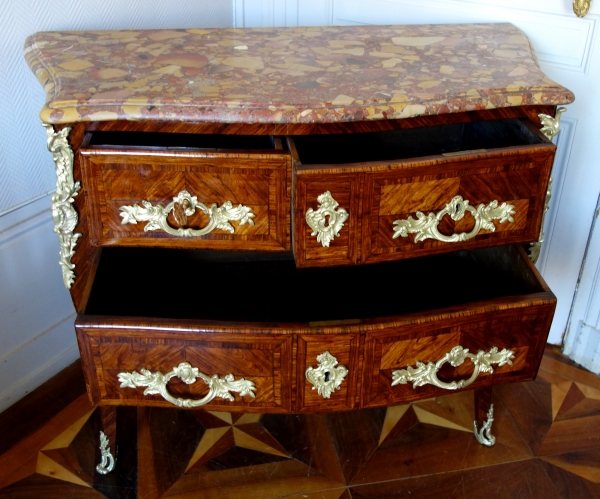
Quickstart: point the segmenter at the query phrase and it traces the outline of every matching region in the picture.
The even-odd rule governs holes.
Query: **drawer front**
[[[358,407],[358,400],[360,376],[359,354],[361,345],[361,335],[348,333],[343,335],[298,335],[297,364],[296,380],[297,384],[297,404],[299,411],[303,412],[344,410]]]
[[[445,159],[432,166],[424,162],[416,163],[405,169],[400,167],[391,171],[365,174],[362,225],[362,262],[375,262],[488,246],[536,241],[539,237],[547,188],[554,155],[550,152],[520,151],[507,156],[497,154],[473,158],[464,157],[460,162]]]
[[[460,346],[464,359],[453,368],[443,361],[438,376],[445,384],[454,379],[469,379],[475,370],[469,355],[478,354],[489,361],[494,374],[480,366],[471,386],[533,379],[542,356],[556,301],[521,246],[504,246],[366,266],[341,266],[299,270],[291,259],[226,260],[198,258],[197,252],[182,251],[177,267],[186,269],[185,278],[178,279],[171,261],[146,248],[104,248],[84,313],[77,317],[76,328],[89,390],[94,403],[171,406],[180,398],[192,401],[183,406],[262,412],[317,412],[372,407],[440,395],[448,391],[435,383],[413,388],[413,384],[393,383],[401,371],[440,361]],[[207,394],[211,378],[225,379],[232,387],[231,400],[216,398],[198,404]],[[243,393],[244,383],[252,383],[255,398]],[[497,359],[504,349],[510,350],[511,358]],[[168,381],[152,388],[152,379]],[[193,367],[200,371],[191,377]]]
[[[340,147],[338,160],[335,150],[325,149],[329,137],[319,136],[315,138],[298,137],[288,139],[295,163],[293,174],[293,215],[294,253],[299,267],[372,263],[475,248],[537,241],[539,237],[548,185],[556,147],[526,123],[511,122],[506,131],[499,125],[495,131],[500,137],[471,138],[475,131],[471,130],[467,144],[503,145],[496,147],[397,159],[343,163],[316,163],[321,159],[347,161],[356,153],[359,160],[370,157],[370,150],[343,151],[343,146],[352,148],[352,137],[329,139]],[[381,146],[388,156],[405,157],[407,148],[423,155],[428,148],[420,143],[415,146],[410,142],[436,141],[430,130],[421,132],[429,135],[409,137],[382,135]],[[432,144],[439,149],[459,147],[447,138]],[[501,133],[516,133],[517,145],[512,145]],[[381,157],[380,151],[373,149],[372,158]],[[439,134],[452,132],[439,126]],[[303,158],[314,164],[303,164]]]
[[[91,219],[90,234],[94,245],[115,245],[280,251],[289,250],[289,161],[285,155],[212,154],[193,152],[134,151],[127,153],[119,150],[84,148],[81,153]]]
[[[294,235],[294,254],[298,267],[313,267],[333,265],[346,265],[359,263],[360,245],[360,226],[359,211],[361,175],[349,174],[339,174],[335,175],[317,175],[306,178],[295,174],[293,183],[294,211],[292,231]],[[315,220],[321,219],[324,225],[332,224],[327,232],[321,234],[308,224],[306,218],[307,211],[313,213]],[[335,230],[330,213],[332,209],[336,213],[340,214],[338,221],[339,229]],[[343,220],[345,212],[348,218]],[[333,202],[335,208],[330,208]]]
[[[210,334],[182,331],[166,334],[151,330],[137,329],[120,329],[117,333],[96,327],[92,328],[76,324],[77,335],[85,370],[88,388],[95,403],[122,405],[146,405],[171,407],[175,405],[167,396],[192,401],[202,400],[209,391],[209,385],[199,377],[189,384],[185,382],[185,371],[181,377],[175,376],[162,385],[167,397],[160,394],[143,394],[148,389],[148,378],[144,374],[144,369],[155,375],[159,373],[166,374],[186,363],[211,379],[216,375],[222,380],[226,375],[232,375],[232,382],[224,386],[234,400],[226,400],[218,395],[200,407],[215,410],[240,410],[252,412],[287,412],[291,410],[291,336],[278,336],[226,334]],[[254,397],[243,393],[248,386],[253,386]]]
[[[433,317],[421,317],[416,321],[405,325],[367,334],[365,342],[365,362],[362,399],[362,407],[373,407],[443,395],[457,389],[475,388],[492,384],[530,380],[535,377],[541,360],[555,307],[554,303],[533,303],[525,309],[489,310],[466,317],[464,312]],[[489,366],[493,372],[487,372]]]

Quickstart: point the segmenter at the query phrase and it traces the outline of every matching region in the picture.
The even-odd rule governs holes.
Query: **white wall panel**
[[[333,24],[333,12],[334,0],[234,0],[235,17],[234,22],[236,27],[271,27],[306,26],[320,26]]]
[[[0,357],[26,343],[50,325],[60,322],[64,317],[73,313],[73,308],[63,284],[60,288],[62,281],[61,271],[58,262],[58,242],[53,230],[49,198],[46,197],[18,211],[33,211],[29,208],[43,208],[20,223],[0,232],[0,315],[2,319],[0,326],[2,347]]]
[[[62,282],[62,276],[58,261],[58,240],[54,232],[50,209],[50,196],[46,195],[0,217],[0,378],[0,411],[8,406],[75,360],[78,356],[73,326],[74,310],[69,296]]]

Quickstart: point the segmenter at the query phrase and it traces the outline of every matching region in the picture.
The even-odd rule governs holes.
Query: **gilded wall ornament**
[[[492,201],[488,205],[480,204],[476,209],[470,205],[468,200],[464,200],[461,196],[456,196],[438,213],[430,212],[427,216],[420,211],[416,212],[417,220],[409,216],[406,220],[394,220],[394,231],[393,238],[406,237],[410,234],[415,234],[414,243],[420,242],[430,238],[444,242],[462,242],[475,237],[482,230],[496,231],[492,220],[498,220],[502,223],[507,222],[514,222],[513,217],[516,213],[513,205],[505,203],[499,206],[497,200]],[[447,213],[455,221],[461,220],[467,211],[475,218],[475,225],[470,232],[455,233],[449,236],[443,234],[438,231],[438,224]]]
[[[243,378],[235,380],[233,374],[228,374],[221,378],[216,374],[209,376],[200,372],[198,368],[192,367],[188,362],[183,362],[164,375],[161,371],[151,372],[146,369],[140,369],[140,374],[136,371],[119,373],[118,378],[121,388],[128,388],[147,387],[142,394],[147,395],[160,394],[165,400],[178,407],[192,408],[205,405],[217,397],[232,401],[235,397],[229,392],[236,392],[243,396],[247,395],[254,397],[256,388],[254,383]],[[177,398],[172,396],[167,389],[167,384],[172,377],[177,377],[187,384],[193,384],[198,377],[210,388],[206,396],[198,400]]]
[[[311,208],[308,209],[305,216],[306,221],[312,230],[311,236],[317,236],[317,242],[321,243],[323,247],[329,247],[331,242],[335,237],[339,237],[339,232],[343,227],[345,222],[349,216],[348,212],[343,208],[339,208],[339,204],[331,195],[329,190],[317,197],[319,206],[316,211]]]
[[[55,165],[57,180],[55,193],[51,196],[54,231],[59,235],[59,253],[64,285],[69,290],[75,279],[74,266],[71,260],[75,253],[75,247],[82,234],[73,232],[78,223],[78,214],[73,206],[74,198],[81,188],[80,181],[75,182],[73,174],[74,155],[67,139],[71,127],[64,128],[59,132],[55,132],[52,124],[42,123],[47,132],[47,146],[52,155]]]
[[[588,12],[590,8],[591,4],[591,0],[573,0],[573,9],[576,15],[579,17],[583,18]]]
[[[329,399],[334,391],[340,389],[340,386],[349,371],[344,365],[339,365],[337,360],[328,350],[316,357],[318,364],[318,368],[308,367],[305,372],[306,379],[313,385],[312,389],[317,391],[324,399]]]
[[[198,201],[197,197],[184,190],[178,193],[165,208],[160,204],[154,206],[146,200],[141,201],[142,206],[137,205],[131,206],[124,206],[120,208],[122,220],[122,224],[136,224],[140,222],[148,222],[144,228],[145,232],[157,230],[163,230],[172,235],[184,237],[198,237],[209,233],[216,229],[219,229],[234,233],[234,228],[228,221],[239,221],[239,226],[247,224],[254,225],[252,209],[241,204],[234,208],[231,201],[227,201],[220,206],[213,204],[209,207]],[[167,220],[168,215],[172,211],[176,222],[181,225],[187,225],[187,217],[193,215],[198,208],[209,216],[209,222],[207,226],[201,229],[181,228],[176,229],[170,226]]]
[[[496,441],[495,437],[491,434],[491,430],[492,424],[494,420],[493,415],[493,404],[491,404],[489,410],[487,414],[487,419],[482,425],[481,429],[478,429],[477,421],[474,422],[474,434],[477,441],[482,445],[490,447],[494,445]]]
[[[436,362],[425,363],[420,361],[416,361],[416,367],[408,366],[407,369],[392,371],[392,386],[412,382],[414,389],[427,384],[431,384],[442,389],[451,390],[461,389],[473,383],[481,372],[493,373],[492,364],[496,364],[500,367],[506,364],[511,365],[514,357],[514,352],[505,348],[499,352],[497,347],[493,347],[488,352],[481,350],[474,354],[470,353],[469,350],[457,345]],[[444,364],[448,362],[454,367],[460,366],[468,358],[474,364],[474,371],[470,378],[463,380],[444,382],[438,378],[437,374]]]
[[[96,466],[96,471],[101,474],[105,475],[113,471],[115,464],[115,459],[111,453],[109,448],[110,443],[104,432],[100,430],[100,443],[101,459],[101,463]]]

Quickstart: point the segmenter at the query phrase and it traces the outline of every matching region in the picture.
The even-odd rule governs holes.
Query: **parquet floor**
[[[187,498],[318,499],[431,498],[570,498],[600,498],[600,378],[580,369],[550,347],[547,349],[537,381],[496,387],[494,393],[496,446],[487,449],[473,439],[473,392],[457,393],[408,405],[336,414],[277,416],[145,408],[120,408],[117,469],[105,477],[94,473],[97,440],[96,413],[84,393],[72,395],[70,401],[37,424],[37,430],[28,429],[19,441],[10,428],[19,426],[18,419],[0,416],[5,438],[0,440],[0,499],[108,498],[181,499]]]

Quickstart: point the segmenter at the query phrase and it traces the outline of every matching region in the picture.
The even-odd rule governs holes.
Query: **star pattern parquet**
[[[47,423],[0,456],[0,498],[118,498],[171,499],[205,498],[302,499],[447,498],[600,498],[600,378],[576,367],[561,355],[548,348],[536,382],[498,386],[494,391],[496,445],[492,449],[479,445],[473,437],[473,392],[452,393],[446,396],[388,408],[315,415],[264,415],[148,408],[119,408],[117,469],[104,478],[93,471],[97,460],[97,415],[81,396]]]

